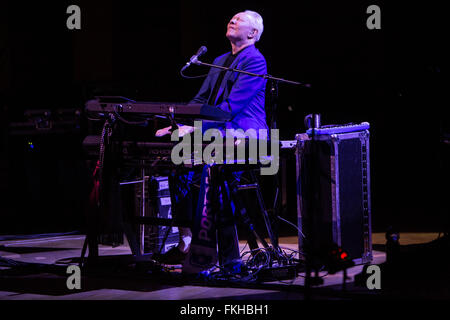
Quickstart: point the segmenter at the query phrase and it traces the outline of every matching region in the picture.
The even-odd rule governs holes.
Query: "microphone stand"
[[[270,95],[271,113],[270,117],[271,129],[277,129],[277,111],[278,89],[278,83],[285,83],[294,85],[303,86],[308,88],[312,86],[309,84],[288,80],[282,78],[274,77],[268,74],[258,74],[238,69],[211,64],[197,60],[191,63],[199,65],[221,69],[227,71],[237,72],[255,77],[259,77],[270,81]],[[280,181],[281,177],[278,171],[275,175],[275,180],[276,190],[273,209],[274,221],[279,213],[280,200],[281,198],[279,194],[280,192]],[[279,248],[278,243],[278,232],[273,240],[274,240],[273,246],[276,248]]]

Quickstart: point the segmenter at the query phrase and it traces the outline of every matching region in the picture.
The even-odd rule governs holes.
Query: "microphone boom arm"
[[[287,83],[295,85],[299,85],[307,87],[310,87],[310,84],[307,84],[289,80],[287,80],[280,78],[274,77],[268,74],[260,75],[262,74],[257,74],[238,69],[211,64],[202,62],[198,60],[194,62],[194,64],[212,67],[228,71],[237,72],[245,74],[256,77],[260,77],[266,79],[274,80],[275,81]]]

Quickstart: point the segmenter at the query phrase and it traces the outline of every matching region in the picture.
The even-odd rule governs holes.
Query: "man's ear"
[[[251,39],[252,39],[256,38],[258,31],[257,29],[253,29],[251,33],[248,34],[248,38]]]

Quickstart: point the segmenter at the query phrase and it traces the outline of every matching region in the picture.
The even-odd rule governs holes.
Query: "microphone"
[[[203,47],[200,47],[196,54],[191,57],[189,62],[187,62],[185,66],[182,68],[182,72],[184,70],[192,64],[192,63],[197,64],[198,62],[198,58],[202,55],[207,52],[207,48],[205,46],[201,46]]]

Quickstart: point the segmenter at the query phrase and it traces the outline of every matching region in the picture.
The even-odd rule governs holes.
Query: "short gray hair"
[[[263,23],[263,19],[260,14],[254,11],[249,10],[245,10],[244,13],[246,13],[249,18],[250,18],[250,22],[253,28],[257,30],[258,32],[255,40],[258,41],[259,41],[261,36],[263,32],[264,27]]]

